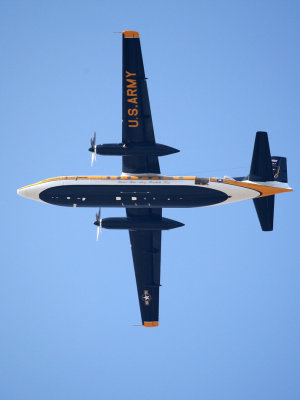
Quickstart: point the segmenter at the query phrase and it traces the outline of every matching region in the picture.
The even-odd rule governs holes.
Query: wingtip
[[[125,39],[126,38],[139,38],[139,33],[135,31],[123,31],[122,33]]]
[[[155,327],[159,326],[159,322],[158,321],[154,321],[148,322],[150,321],[144,321],[143,326],[146,327]]]

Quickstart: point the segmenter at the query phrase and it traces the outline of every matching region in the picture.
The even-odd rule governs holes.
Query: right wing
[[[122,78],[122,141],[124,145],[137,144],[148,145],[155,144],[155,140],[150,106],[142,56],[140,41],[138,32],[130,31],[123,31],[123,55]],[[148,155],[137,155],[123,156],[122,169],[124,173],[136,174],[141,173],[149,173],[160,174],[160,168],[157,156]]]

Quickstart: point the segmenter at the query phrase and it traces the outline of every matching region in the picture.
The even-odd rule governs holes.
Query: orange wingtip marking
[[[159,322],[157,321],[153,321],[149,322],[145,321],[144,322],[143,326],[146,327],[155,327],[159,326]]]
[[[124,31],[122,32],[125,38],[139,38],[139,33],[135,31]]]

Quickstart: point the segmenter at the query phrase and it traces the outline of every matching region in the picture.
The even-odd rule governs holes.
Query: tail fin
[[[274,179],[275,180],[279,182],[287,183],[288,182],[287,175],[287,161],[285,157],[272,156],[272,158],[271,160],[273,169]]]
[[[246,179],[255,182],[268,182],[267,185],[272,187],[286,189],[283,191],[290,191],[292,190],[287,183],[287,162],[285,157],[271,156],[267,133],[259,131],[256,135],[250,171],[249,175]],[[263,231],[272,231],[273,229],[274,209],[275,195],[264,196],[253,199],[256,211]]]

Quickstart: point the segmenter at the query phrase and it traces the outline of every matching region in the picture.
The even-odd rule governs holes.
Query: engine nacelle
[[[119,143],[115,144],[111,143],[109,144],[102,144],[96,146],[96,153],[100,155],[119,156],[147,155],[158,156],[163,156],[179,152],[179,150],[168,146],[156,143],[152,144],[125,143]],[[88,151],[94,152],[95,148],[91,147]]]
[[[124,217],[113,217],[109,218],[104,218],[100,221],[96,221],[94,224],[97,226],[101,225],[102,228],[110,229],[135,230],[160,230],[158,231],[173,229],[184,226],[184,224],[180,222],[166,218],[157,219],[147,218],[141,218],[137,219]]]

